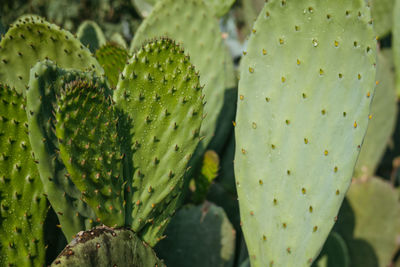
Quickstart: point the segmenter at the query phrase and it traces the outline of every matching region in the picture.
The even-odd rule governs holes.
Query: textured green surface
[[[250,256],[251,266],[310,266],[317,256],[334,223],[338,211],[349,185],[358,154],[367,128],[370,104],[375,87],[375,53],[376,45],[369,11],[363,0],[351,1],[288,1],[271,0],[267,2],[256,21],[253,32],[249,40],[247,53],[242,60],[235,134],[236,138],[235,171],[243,229]]]
[[[374,28],[376,33],[378,37],[383,37],[390,33],[392,29],[393,21],[393,8],[396,0],[366,0],[371,7],[371,12],[372,18],[374,21]],[[395,20],[398,20],[398,16],[397,19],[395,16]]]
[[[49,59],[53,61],[63,68],[92,69],[98,74],[102,74],[103,70],[87,49],[70,33],[61,29],[57,26],[49,23],[37,16],[25,16],[14,24],[8,31],[0,43],[0,81],[25,94],[25,87],[28,85],[30,69],[39,61]]]
[[[125,49],[127,49],[128,46],[124,38],[120,33],[117,32],[112,34],[109,40],[110,40],[110,42],[120,46]]]
[[[25,108],[25,101],[22,95],[11,89],[7,86],[0,84],[0,238],[0,266],[40,266],[44,264],[45,256],[45,248],[43,232],[43,223],[45,219],[47,210],[47,203],[46,199],[43,195],[43,188],[36,165],[32,157],[31,147],[28,136],[27,120]]]
[[[123,72],[114,95],[114,99],[118,108],[124,112],[125,117],[130,117],[133,123],[130,130],[131,138],[131,143],[124,146],[132,148],[133,156],[129,151],[125,152],[128,160],[133,160],[133,168],[128,176],[133,177],[132,181],[128,181],[128,190],[132,190],[132,199],[128,203],[133,205],[131,228],[136,232],[144,231],[146,236],[143,236],[144,240],[153,246],[161,236],[166,223],[178,204],[175,200],[182,191],[183,176],[187,168],[187,164],[199,141],[199,131],[202,120],[203,108],[202,92],[197,73],[180,47],[168,39],[162,39],[147,44],[130,59]],[[150,226],[150,230],[145,228]]]
[[[103,68],[110,84],[113,88],[117,85],[120,74],[124,68],[129,56],[127,51],[125,49],[118,46],[114,44],[107,44],[96,51],[96,57],[100,64]]]
[[[126,229],[116,229],[105,227],[99,227],[85,232],[80,232],[77,236],[60,254],[51,266],[62,266],[75,267],[85,266],[108,267],[112,266],[125,267],[165,267],[163,261],[159,260],[152,249],[135,235],[133,231]]]
[[[339,234],[335,232],[331,232],[327,239],[321,252],[320,257],[314,265],[313,263],[313,267],[351,267],[351,261],[348,250],[347,246],[343,238]]]
[[[84,21],[79,27],[77,31],[77,37],[83,45],[87,46],[90,50],[93,53],[102,46],[106,44],[106,39],[103,32],[99,26],[93,21]]]
[[[203,90],[206,104],[204,108],[204,113],[206,116],[202,124],[200,136],[206,136],[197,155],[201,156],[211,139],[215,134],[218,125],[217,121],[224,104],[225,86],[225,49],[221,36],[217,19],[213,16],[208,7],[204,4],[202,0],[164,0],[158,1],[150,15],[145,19],[136,34],[131,44],[131,52],[140,47],[145,40],[161,36],[167,36],[182,44],[185,51],[190,55],[190,59],[200,73],[200,84],[205,86]]]
[[[377,74],[376,79],[378,83],[376,87],[375,92],[371,106],[371,118],[355,169],[353,177],[359,177],[363,175],[370,176],[374,175],[377,167],[384,153],[390,138],[392,135],[395,127],[397,115],[397,111],[396,94],[394,86],[394,74],[392,70],[393,66],[391,50],[378,52],[377,63]]]
[[[400,95],[400,18],[400,0],[396,0],[394,7],[393,14],[393,24],[392,39],[393,55],[393,59],[395,67],[396,75],[395,74],[396,86],[396,91],[398,98]]]
[[[44,186],[44,190],[49,200],[59,219],[63,231],[68,241],[78,232],[85,229],[91,229],[94,225],[96,217],[93,211],[81,200],[82,196],[80,191],[78,190],[69,177],[64,164],[59,156],[59,144],[54,132],[54,122],[55,106],[61,90],[67,83],[79,79],[88,79],[88,81],[97,81],[91,73],[86,74],[76,71],[70,72],[56,67],[53,63],[47,61],[36,64],[31,71],[31,77],[27,94],[27,109],[29,129],[29,136],[35,158],[38,162],[38,169]]]
[[[358,267],[374,267],[378,266],[383,267],[388,266],[394,253],[397,249],[397,244],[396,239],[400,232],[400,205],[398,201],[398,191],[394,189],[391,185],[379,178],[371,178],[367,179],[357,179],[351,186],[346,196],[347,200],[341,209],[336,229],[342,236],[345,240],[349,249],[351,260],[351,266]]]
[[[56,120],[56,135],[59,141],[60,155],[74,184],[82,193],[82,198],[94,211],[103,224],[110,226],[124,226],[125,220],[124,189],[123,191],[124,178],[122,174],[122,158],[117,131],[118,120],[110,99],[105,97],[105,89],[98,85],[86,81],[78,80],[65,85],[57,103]]]
[[[198,206],[189,205],[182,208],[172,219],[165,233],[167,237],[157,245],[156,251],[160,258],[164,259],[167,266],[182,267],[190,266],[197,267],[209,266],[218,267],[231,267],[233,264],[235,248],[235,232],[223,209],[211,203],[207,202],[202,205]]]

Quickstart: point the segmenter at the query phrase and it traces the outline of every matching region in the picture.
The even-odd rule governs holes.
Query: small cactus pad
[[[93,53],[102,46],[106,44],[106,39],[103,32],[99,26],[93,21],[83,21],[78,28],[77,33],[77,37],[83,45],[87,46],[92,53]]]
[[[74,184],[82,193],[83,200],[89,204],[103,224],[111,226],[123,226],[125,222],[125,212],[123,188],[122,165],[122,156],[119,148],[117,130],[117,118],[110,98],[105,97],[105,89],[95,84],[80,80],[66,84],[57,103],[56,121],[56,133],[59,143],[60,155]]]
[[[392,17],[393,9],[396,0],[367,0],[369,6],[370,4],[371,8],[371,13],[374,24],[375,33],[380,37],[384,37],[391,32],[393,23],[393,15]],[[394,17],[397,19],[398,21],[398,17]]]
[[[225,88],[225,49],[219,28],[218,21],[212,14],[206,4],[201,0],[163,0],[158,1],[150,15],[144,20],[137,32],[131,44],[131,53],[142,45],[146,40],[162,36],[166,36],[182,44],[185,50],[191,57],[191,61],[199,71],[201,84],[205,86],[203,90],[206,104],[204,110],[205,118],[202,125],[200,136],[206,136],[202,143],[202,148],[205,149],[215,133],[217,126],[217,120],[223,107]],[[195,154],[201,156],[204,150]]]
[[[167,214],[174,211],[176,207],[168,205],[171,197],[170,192],[182,186],[184,174],[189,160],[199,141],[199,132],[203,114],[202,91],[197,73],[182,49],[172,41],[167,39],[160,39],[147,44],[132,57],[122,73],[114,97],[117,107],[133,120],[133,125],[131,131],[131,144],[133,152],[133,177],[128,189],[133,191],[132,229],[137,233],[145,224],[150,224],[158,213],[168,210]],[[155,244],[156,240],[144,240],[151,245]],[[161,221],[166,219],[158,216]]]
[[[400,233],[400,204],[398,200],[398,191],[392,185],[380,178],[376,177],[371,177],[367,179],[356,179],[351,185],[346,196],[346,200],[340,211],[337,223],[334,230],[339,232],[345,240],[349,250],[352,266],[358,267],[367,266],[389,266],[393,256],[398,249],[398,241],[396,241]]]
[[[159,243],[156,248],[157,255],[165,260],[166,266],[183,267],[187,267],[189,262],[191,267],[197,267],[209,266],[218,267],[232,267],[235,254],[235,231],[232,226],[223,209],[207,201],[203,205],[196,206],[190,205],[184,207],[176,213],[169,224],[165,233],[167,237]]]
[[[332,231],[329,235],[327,239],[321,252],[320,256],[317,261],[313,265],[313,267],[350,267],[351,260],[349,254],[348,248],[344,240],[341,235],[337,233]]]
[[[350,183],[355,164],[367,128],[371,100],[374,93],[376,66],[376,43],[369,9],[363,0],[348,1],[290,0],[269,0],[265,5],[254,25],[248,44],[248,49],[242,60],[235,134],[236,139],[235,172],[242,224],[252,267],[265,266],[310,266],[317,256],[335,221],[336,216]]]
[[[164,261],[159,260],[153,250],[145,243],[138,238],[133,231],[126,229],[115,229],[102,226],[104,227],[98,227],[88,231],[78,233],[77,237],[66,247],[54,261],[51,266],[54,267],[60,267],[64,266],[69,267],[91,266],[102,267],[109,267],[113,266],[124,267],[165,267]]]
[[[125,49],[114,44],[107,44],[96,51],[96,57],[98,61],[103,68],[110,84],[113,88],[117,85],[118,79],[120,74],[124,68],[129,56]]]
[[[29,129],[29,136],[36,160],[38,161],[38,168],[45,192],[59,219],[63,231],[68,241],[79,231],[92,228],[96,222],[96,217],[93,211],[86,203],[82,201],[82,194],[76,187],[70,178],[64,164],[59,155],[59,147],[58,140],[55,134],[55,114],[57,99],[60,95],[61,90],[68,83],[75,80],[86,79],[98,84],[100,79],[94,78],[92,73],[83,73],[76,71],[67,71],[56,67],[53,63],[47,61],[37,63],[31,70],[31,76],[27,93],[27,109]],[[99,85],[105,87],[104,82]],[[111,94],[106,93],[106,96]]]
[[[25,94],[25,87],[28,85],[30,69],[39,61],[47,59],[52,60],[60,66],[66,68],[87,69],[91,69],[100,74],[104,72],[96,60],[90,53],[90,51],[86,48],[69,32],[62,30],[57,26],[49,23],[37,16],[32,17],[25,17],[17,21],[8,31],[0,43],[0,81]]]
[[[28,135],[28,128],[25,107],[25,101],[22,95],[7,86],[0,84],[0,238],[0,266],[40,266],[44,265],[45,253],[43,230],[43,225],[47,211],[47,201],[43,193],[43,188],[36,165],[32,157],[32,153]]]
[[[383,155],[395,128],[397,113],[396,94],[394,86],[394,78],[392,56],[391,50],[382,50],[378,53],[377,62],[377,84],[371,106],[370,120],[365,138],[357,162],[354,173],[354,177],[367,176],[373,176],[378,165]]]

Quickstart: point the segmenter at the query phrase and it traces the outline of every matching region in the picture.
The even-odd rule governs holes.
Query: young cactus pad
[[[75,80],[84,79],[88,81],[92,81],[94,84],[98,83],[103,87],[107,86],[101,79],[94,77],[93,73],[84,73],[77,71],[67,71],[59,68],[49,61],[37,63],[31,70],[31,76],[27,93],[27,110],[29,129],[29,135],[35,157],[38,162],[38,168],[45,192],[59,219],[62,230],[69,242],[77,232],[86,229],[91,229],[94,225],[96,218],[95,214],[91,208],[82,200],[82,194],[69,177],[65,166],[59,154],[59,146],[58,139],[54,132],[55,130],[55,112],[57,105],[57,100],[66,84]],[[106,95],[110,95],[109,91]]]
[[[67,31],[61,30],[58,26],[49,23],[37,16],[24,16],[15,23],[8,31],[0,43],[0,82],[6,83],[11,87],[24,94],[29,81],[30,69],[39,61],[47,59],[54,61],[59,66],[65,68],[74,68],[83,70],[88,69],[94,70],[97,74],[102,74],[103,70],[87,48],[82,45],[72,34]]]
[[[161,39],[147,44],[132,57],[122,73],[113,97],[117,106],[125,115],[133,120],[130,134],[133,153],[132,160],[133,160],[132,181],[128,181],[128,190],[132,191],[132,223],[132,229],[138,233],[147,224],[152,227],[156,233],[161,233],[165,226],[165,222],[177,208],[178,202],[170,199],[175,198],[179,195],[170,193],[179,190],[183,182],[183,176],[187,168],[187,164],[199,141],[199,133],[202,120],[203,108],[202,90],[197,73],[182,49],[172,41],[168,39]],[[154,236],[149,239],[143,239],[153,246],[161,236]]]
[[[266,3],[257,20],[248,43],[248,49],[242,61],[235,134],[236,138],[235,170],[243,231],[253,267],[264,266],[309,266],[316,258],[335,221],[336,216],[350,183],[355,163],[367,128],[371,100],[374,92],[376,43],[369,9],[364,0],[344,1],[271,0]]]
[[[77,236],[60,254],[54,261],[51,266],[55,267],[86,266],[108,267],[112,266],[125,267],[165,267],[164,261],[159,260],[151,247],[138,238],[133,231],[126,229],[115,229],[107,227],[99,227],[85,232],[80,232]]]
[[[28,136],[28,128],[25,107],[25,101],[22,95],[7,86],[0,84],[0,238],[0,266],[43,266],[45,258],[45,248],[43,232],[43,225],[47,211],[47,201],[43,194],[43,187],[38,173],[36,164],[33,159],[32,154],[31,147]]]
[[[87,81],[77,80],[66,85],[57,102],[56,121],[56,134],[59,141],[60,155],[74,184],[82,193],[82,198],[94,211],[102,223],[111,226],[123,226],[125,222],[125,210],[123,188],[124,180],[122,175],[122,157],[118,141],[117,127],[118,119],[114,110],[110,97],[105,97],[105,88]]]

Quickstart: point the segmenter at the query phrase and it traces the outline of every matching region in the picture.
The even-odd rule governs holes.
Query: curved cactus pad
[[[77,37],[80,41],[83,44],[89,48],[92,53],[93,53],[102,46],[106,44],[106,37],[105,37],[103,32],[96,22],[92,21],[85,21],[80,24],[80,25],[77,31]]]
[[[43,188],[36,165],[33,159],[31,148],[28,136],[27,121],[25,106],[25,101],[22,95],[7,86],[0,84],[0,238],[0,266],[40,266],[44,264],[45,256],[43,229],[43,225],[47,211],[47,201],[43,194]]]
[[[29,136],[35,156],[35,158],[38,162],[38,168],[43,185],[48,198],[59,219],[63,231],[68,241],[79,231],[93,228],[96,218],[95,213],[82,199],[82,195],[71,179],[59,154],[59,145],[58,140],[55,134],[55,112],[57,108],[57,100],[60,96],[61,92],[65,85],[73,81],[85,79],[94,83],[99,83],[102,87],[106,86],[103,80],[95,77],[92,73],[86,73],[71,70],[69,71],[58,68],[52,63],[47,61],[38,63],[31,69],[31,76],[27,93],[27,110],[29,129]],[[108,91],[105,96],[110,95]]]
[[[158,259],[153,250],[145,243],[138,238],[133,231],[126,229],[116,229],[105,227],[99,227],[85,232],[80,232],[77,236],[60,254],[54,261],[51,266],[58,267],[66,266],[71,267],[85,266],[108,267],[112,266],[125,267],[165,267],[164,263]]]
[[[30,69],[39,61],[49,59],[53,61],[63,68],[90,69],[95,71],[99,74],[103,73],[102,68],[91,54],[89,50],[80,43],[72,34],[67,31],[61,30],[58,26],[49,23],[37,16],[25,17],[18,20],[8,31],[0,43],[0,82],[6,83],[11,87],[24,94],[29,81],[29,77]]]
[[[88,203],[103,223],[110,226],[123,226],[125,222],[124,202],[122,168],[121,164],[122,158],[118,141],[117,128],[117,118],[110,98],[105,97],[105,89],[97,84],[80,80],[66,84],[57,103],[58,108],[56,114],[56,133],[59,143],[60,155],[73,182],[82,193],[84,201]]]
[[[198,75],[181,48],[169,39],[162,39],[147,44],[132,57],[121,75],[114,97],[117,107],[133,120],[133,125],[131,129],[131,141],[133,153],[133,179],[129,187],[133,191],[132,202],[133,206],[132,219],[132,229],[137,233],[147,224],[152,225],[154,217],[162,221],[166,220],[175,209],[176,202],[170,200],[178,195],[169,193],[182,186],[183,178],[188,162],[198,143],[203,110],[202,93]],[[144,240],[151,245],[156,244],[156,237],[152,240]],[[153,230],[157,232],[163,230],[156,225]],[[169,211],[160,217],[156,215],[165,211]]]
[[[206,148],[211,139],[215,134],[218,125],[217,121],[224,104],[225,84],[225,53],[226,49],[223,42],[219,28],[218,21],[213,15],[208,6],[201,0],[163,0],[157,2],[148,18],[146,18],[138,30],[131,44],[131,53],[142,45],[147,40],[161,36],[166,36],[182,44],[183,48],[191,57],[191,61],[199,71],[201,84],[205,86],[203,91],[206,104],[204,108],[204,114],[206,114],[202,127],[200,135],[206,138],[202,141],[203,149]],[[195,154],[202,155],[204,151]]]
[[[123,48],[113,44],[107,44],[96,51],[96,57],[102,67],[104,68],[105,74],[111,86],[114,87],[116,86],[119,78],[119,74],[121,73],[124,68],[129,56],[127,51]]]
[[[344,1],[271,0],[266,3],[257,20],[248,43],[248,50],[241,63],[241,74],[235,135],[236,141],[235,170],[243,230],[248,248],[252,266],[309,266],[315,260],[335,221],[336,216],[350,183],[354,167],[368,125],[370,104],[374,91],[376,44],[369,9],[365,5],[364,0]]]

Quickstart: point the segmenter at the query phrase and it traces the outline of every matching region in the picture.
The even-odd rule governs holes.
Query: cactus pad
[[[53,60],[61,67],[68,68],[87,69],[91,69],[95,71],[99,74],[103,73],[102,68],[91,54],[89,50],[85,47],[70,33],[61,29],[57,26],[49,23],[39,17],[35,16],[29,17],[25,16],[24,18],[18,20],[8,31],[0,43],[0,82],[6,83],[11,87],[24,94],[27,84],[28,86],[30,69],[39,61],[47,59]]]
[[[221,36],[217,19],[213,16],[208,7],[202,0],[163,0],[157,2],[151,13],[143,22],[136,34],[131,44],[131,53],[142,45],[146,40],[162,36],[166,36],[182,44],[183,48],[191,57],[191,61],[200,72],[200,83],[205,86],[203,90],[206,104],[204,110],[205,118],[202,125],[200,136],[205,136],[201,146],[205,149],[215,133],[217,126],[217,120],[223,106],[224,101],[225,83],[225,48]],[[196,154],[202,155],[204,150]]]
[[[181,48],[169,39],[162,39],[147,44],[132,57],[122,73],[114,97],[117,107],[133,120],[133,125],[131,131],[131,141],[133,153],[133,179],[130,187],[133,193],[132,229],[138,233],[145,224],[151,224],[156,215],[167,210],[168,216],[164,218],[157,216],[161,221],[165,220],[176,207],[167,204],[178,194],[169,194],[182,186],[184,174],[191,156],[199,141],[199,132],[203,113],[202,92],[198,75]],[[155,244],[156,240],[144,240],[151,245]]]
[[[94,77],[92,73],[83,73],[76,71],[68,71],[58,68],[52,63],[47,61],[38,63],[31,69],[31,77],[27,94],[27,109],[29,129],[29,136],[35,156],[35,158],[38,162],[38,168],[45,192],[59,219],[63,231],[68,241],[78,232],[84,229],[91,229],[96,222],[96,217],[93,211],[86,203],[81,200],[82,196],[80,191],[76,187],[70,178],[64,164],[59,155],[59,147],[58,140],[54,132],[55,128],[55,107],[62,88],[69,82],[79,79],[86,79],[105,87],[105,83]],[[106,92],[106,96],[111,94]]]
[[[83,200],[89,204],[103,224],[111,226],[123,226],[125,222],[125,212],[123,188],[124,180],[122,174],[122,156],[120,152],[117,131],[117,118],[110,98],[105,97],[105,89],[98,85],[81,80],[77,80],[66,85],[57,103],[56,121],[56,133],[59,143],[60,155],[73,182],[82,193]]]
[[[107,44],[96,51],[96,57],[102,67],[104,68],[105,74],[111,86],[114,87],[116,86],[118,81],[119,75],[123,70],[128,59],[128,54],[125,49],[113,44]]]
[[[51,266],[56,267],[69,266],[89,266],[108,267],[112,266],[125,267],[165,267],[164,263],[158,259],[153,250],[136,236],[135,233],[127,229],[116,229],[105,227],[99,227],[85,232],[80,232],[77,236],[60,254],[54,261]]]
[[[235,134],[236,138],[235,171],[242,223],[242,227],[248,248],[252,266],[309,266],[315,260],[335,221],[336,216],[350,183],[355,163],[367,128],[371,100],[374,93],[376,65],[376,42],[369,10],[364,1],[272,0],[266,3],[257,20],[249,40],[247,53],[242,60]]]
[[[44,265],[45,257],[45,248],[43,232],[43,225],[47,211],[47,201],[43,193],[43,188],[36,165],[33,159],[32,154],[31,147],[28,136],[28,128],[25,107],[25,101],[22,95],[7,86],[0,84],[0,237],[0,266],[40,266]]]
[[[77,31],[77,36],[81,43],[89,48],[89,50],[93,53],[102,46],[106,44],[106,39],[103,32],[99,26],[93,21],[86,21],[82,22]]]

